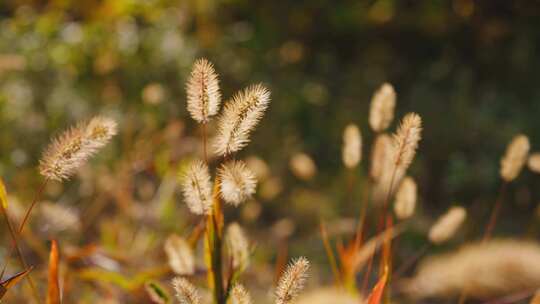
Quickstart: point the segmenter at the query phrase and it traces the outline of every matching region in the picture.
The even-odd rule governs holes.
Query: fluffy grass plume
[[[292,262],[281,276],[275,293],[276,298],[275,303],[278,304],[287,304],[292,303],[304,287],[308,274],[307,274],[310,264],[308,260],[304,257],[300,257]]]
[[[249,242],[244,231],[239,224],[235,222],[230,224],[227,228],[226,233],[226,244],[229,254],[232,259],[234,268],[243,270],[249,265],[250,253]]]
[[[166,240],[164,245],[164,249],[167,256],[169,265],[174,272],[179,275],[192,275],[195,271],[195,260],[193,252],[190,246],[187,241],[183,238],[175,234],[171,234]]]
[[[452,207],[443,215],[439,218],[431,228],[429,232],[429,239],[432,243],[436,244],[440,244],[445,242],[453,236],[459,228],[465,219],[467,214],[466,210],[462,207]]]
[[[226,103],[222,114],[219,119],[217,134],[214,145],[217,154],[223,156],[229,155],[238,151],[245,147],[249,141],[249,136],[251,132],[259,122],[268,106],[270,101],[270,91],[261,84],[250,86],[234,95],[232,100]]]
[[[505,154],[501,160],[500,167],[500,174],[501,178],[507,182],[510,182],[516,178],[519,174],[523,166],[527,160],[528,152],[529,154],[530,145],[527,136],[521,134],[516,136],[515,136],[507,147]]]
[[[194,64],[186,86],[187,94],[187,108],[193,119],[200,123],[207,123],[211,117],[217,114],[221,101],[221,96],[218,77],[212,64],[206,59],[202,58],[197,60]]]
[[[388,128],[392,121],[394,117],[394,112],[396,101],[396,94],[392,85],[385,82],[374,94],[372,98],[371,103],[369,117],[369,123],[374,132],[381,132]]]
[[[200,304],[201,300],[200,296],[195,286],[186,279],[181,277],[177,277],[173,279],[172,283],[176,293],[176,296],[180,304]]]
[[[317,167],[315,163],[311,157],[305,153],[297,153],[290,158],[289,166],[293,174],[298,178],[306,181],[312,179],[316,175],[317,171]]]
[[[417,185],[412,177],[407,176],[403,180],[400,185],[396,193],[396,197],[394,205],[394,211],[398,219],[406,219],[412,216],[414,212],[417,198]]]
[[[231,292],[231,304],[251,304],[253,303],[251,297],[249,293],[244,287],[244,286],[240,284],[236,284],[233,288]]]
[[[372,151],[370,167],[370,176],[375,182],[379,181],[384,172],[387,172],[392,170],[391,166],[393,166],[392,155],[392,140],[390,136],[386,134],[381,134],[376,137]]]
[[[248,169],[246,165],[243,161],[234,160],[223,164],[218,170],[218,174],[220,182],[220,193],[222,198],[228,203],[232,205],[237,206],[251,197],[255,193],[257,182],[255,175],[252,171]]]
[[[429,298],[456,297],[464,291],[469,298],[487,299],[495,297],[538,288],[540,284],[540,257],[540,247],[537,242],[533,242],[513,240],[492,240],[463,246],[455,252],[427,258],[421,262],[414,277],[403,284],[407,294],[414,298]]]
[[[408,113],[403,119],[394,137],[394,159],[395,165],[399,172],[405,172],[412,162],[416,153],[419,141],[421,140],[422,125],[422,121],[419,115],[415,113]]]
[[[203,161],[198,160],[193,162],[183,175],[181,177],[181,186],[184,198],[189,209],[195,214],[199,215],[206,214],[210,214],[212,209],[212,188],[211,179],[207,165]]]
[[[348,124],[345,129],[343,135],[342,159],[344,164],[347,168],[352,169],[358,165],[361,160],[362,154],[362,140],[360,131],[356,124]]]
[[[528,167],[531,171],[536,173],[540,173],[540,153],[536,152],[538,153],[533,153],[529,156],[528,161]]]
[[[89,157],[96,153],[98,149],[107,144],[117,131],[117,126],[115,122],[108,118],[98,116],[92,119],[87,123],[81,123],[69,129],[53,140],[43,153],[39,167],[40,174],[51,180],[61,181],[69,179],[75,173],[77,169],[87,161]]]

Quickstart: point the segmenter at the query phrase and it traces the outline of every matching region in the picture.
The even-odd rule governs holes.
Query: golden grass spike
[[[356,167],[361,160],[362,154],[362,140],[360,131],[356,124],[348,124],[344,130],[343,136],[342,159],[344,164],[347,168],[352,169]]]
[[[201,299],[197,290],[195,286],[186,279],[181,277],[177,277],[173,279],[172,283],[176,293],[176,296],[180,304],[201,304]]]
[[[164,249],[167,256],[169,265],[174,272],[179,275],[190,275],[194,274],[195,270],[195,258],[192,250],[188,242],[183,238],[175,234],[171,234],[166,240],[164,245]]]
[[[527,157],[529,152],[530,146],[528,137],[522,134],[515,136],[507,147],[505,154],[501,160],[500,165],[500,175],[503,180],[507,182],[510,182],[516,178],[519,174],[523,166],[527,160]]]
[[[394,161],[398,172],[406,172],[413,160],[417,150],[418,144],[421,139],[422,125],[422,121],[419,115],[415,113],[408,113],[403,119],[397,131],[394,135]]]
[[[293,302],[303,288],[308,275],[307,272],[310,266],[309,261],[304,257],[300,257],[289,264],[287,268],[280,278],[275,294],[276,298],[275,303],[278,304],[288,304]]]
[[[396,197],[394,205],[394,211],[398,219],[403,220],[408,218],[412,216],[414,212],[417,198],[417,185],[412,177],[407,176],[403,180],[400,185],[396,193]]]
[[[531,154],[528,159],[528,166],[531,171],[536,173],[540,173],[540,153],[536,152]]]
[[[237,152],[247,145],[249,141],[249,135],[261,119],[270,102],[270,92],[266,87],[260,84],[250,86],[234,95],[232,100],[226,103],[222,115],[219,117],[217,134],[214,144],[216,154],[224,156]]]
[[[49,258],[48,279],[48,288],[46,304],[61,304],[61,295],[60,291],[58,270],[59,258],[58,245],[56,241],[57,240],[53,240],[51,244],[50,254]]]
[[[229,254],[232,259],[234,269],[238,269],[242,271],[249,265],[250,259],[250,251],[249,242],[244,231],[238,223],[234,222],[229,225],[226,230],[225,237],[226,244]]]
[[[191,73],[186,85],[187,95],[187,108],[193,119],[200,123],[207,123],[211,117],[217,114],[221,101],[221,95],[219,85],[219,80],[212,64],[208,60],[201,58],[194,63]]]
[[[229,204],[236,206],[250,198],[255,193],[257,182],[255,175],[246,165],[243,161],[234,160],[225,163],[219,168],[218,173],[220,184],[220,193],[222,198]]]
[[[240,284],[236,284],[233,288],[231,292],[231,304],[252,304],[252,300],[250,295],[248,291],[244,288],[244,286]]]
[[[459,228],[465,219],[467,214],[466,210],[462,207],[451,207],[446,213],[439,218],[431,228],[429,232],[429,239],[432,243],[436,244],[440,244],[445,242],[453,236]]]
[[[396,102],[396,94],[392,85],[385,82],[374,94],[371,101],[370,111],[369,118],[369,123],[373,131],[377,132],[381,132],[388,128],[392,121],[394,117],[394,110]]]
[[[43,153],[39,167],[40,174],[51,180],[62,181],[70,178],[82,164],[86,162],[88,158],[97,152],[97,150],[107,144],[117,131],[116,123],[112,120],[108,118],[98,116],[92,119],[87,123],[81,123],[69,129],[53,140]]]
[[[198,160],[193,162],[187,170],[181,176],[181,186],[183,195],[187,205],[191,212],[198,215],[206,214],[205,215],[211,214],[212,210],[212,185],[208,167],[203,161]]]
[[[313,160],[308,154],[304,153],[297,153],[291,157],[289,162],[289,166],[293,174],[298,178],[306,181],[312,179],[316,175],[317,171],[317,166]]]
[[[376,137],[374,144],[374,147],[372,151],[371,160],[370,172],[370,176],[375,182],[379,181],[384,172],[392,170],[391,166],[393,166],[392,153],[392,140],[390,136],[386,134],[381,134]]]
[[[507,239],[481,241],[463,246],[456,251],[427,258],[421,261],[413,278],[403,282],[403,291],[414,299],[413,303],[419,303],[421,298],[455,298],[463,292],[471,299],[489,299],[510,294],[537,289],[540,284],[540,264],[535,261],[540,261],[540,247],[538,242]]]

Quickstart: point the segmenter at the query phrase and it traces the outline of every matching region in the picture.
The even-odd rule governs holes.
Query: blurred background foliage
[[[121,237],[112,238],[109,231],[125,222],[149,234],[145,249],[162,242],[162,232],[178,231],[193,224],[173,186],[177,169],[200,152],[197,127],[187,114],[184,84],[194,59],[205,56],[216,65],[225,98],[250,83],[263,82],[272,89],[272,105],[243,156],[256,155],[268,164],[269,172],[261,182],[256,199],[231,215],[252,229],[253,239],[272,230],[289,232],[304,242],[290,242],[294,254],[319,255],[320,262],[325,262],[316,228],[321,217],[328,220],[357,214],[365,180],[366,164],[359,172],[352,203],[346,194],[346,173],[341,161],[341,135],[345,124],[355,121],[362,129],[366,160],[373,136],[366,123],[371,95],[384,81],[394,84],[398,95],[396,122],[405,112],[416,111],[424,118],[424,137],[410,174],[418,180],[421,209],[418,223],[437,215],[456,202],[468,207],[473,219],[466,232],[473,236],[482,226],[497,193],[499,160],[512,136],[521,132],[530,136],[533,151],[540,149],[540,91],[537,83],[540,78],[540,4],[535,1],[492,1],[488,0],[420,1],[375,0],[371,1],[122,0],[46,1],[4,0],[0,2],[0,171],[14,200],[26,207],[40,181],[36,168],[41,152],[52,136],[69,125],[99,113],[110,115],[119,120],[121,132],[112,145],[69,183],[48,185],[45,196],[80,213],[85,237],[73,237],[73,244],[81,245],[100,240],[114,248]],[[527,233],[539,198],[540,178],[527,171],[510,188],[498,233]],[[318,174],[306,181],[291,175],[289,160],[300,151],[312,155]],[[261,244],[257,254],[265,258],[275,255],[273,243]]]

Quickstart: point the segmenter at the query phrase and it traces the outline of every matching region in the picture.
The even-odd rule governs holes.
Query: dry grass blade
[[[387,281],[388,277],[388,268],[386,267],[385,266],[383,274],[376,285],[375,286],[372,290],[368,298],[367,303],[368,304],[379,304],[381,301]]]
[[[61,304],[61,295],[60,291],[58,270],[59,266],[59,254],[58,245],[56,240],[52,240],[49,259],[48,278],[47,300],[46,301],[47,304]]]

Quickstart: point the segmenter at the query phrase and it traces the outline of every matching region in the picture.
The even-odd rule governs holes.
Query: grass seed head
[[[345,129],[343,135],[342,159],[344,164],[347,168],[352,169],[358,165],[361,160],[362,154],[362,140],[360,131],[358,127],[354,124],[349,124]]]
[[[212,64],[206,59],[203,58],[196,61],[193,66],[191,73],[186,85],[187,95],[187,109],[193,119],[200,123],[207,123],[211,117],[217,114],[218,112],[221,101],[221,96],[218,77]]]
[[[246,165],[243,161],[234,160],[223,164],[218,170],[218,174],[220,182],[220,193],[222,198],[228,203],[232,205],[237,206],[251,197],[255,193],[257,182],[255,175],[252,171],[248,169]]]
[[[199,215],[205,214],[206,215],[211,213],[212,207],[212,186],[208,166],[203,162],[199,160],[193,162],[181,177],[181,186],[184,198],[188,207],[192,213]]]
[[[449,239],[455,234],[465,219],[467,214],[466,210],[462,207],[452,207],[443,215],[439,218],[431,228],[429,232],[429,239],[432,243],[436,244],[440,244],[447,241]]]
[[[310,264],[308,260],[304,257],[300,257],[289,264],[287,268],[280,278],[275,294],[276,298],[275,304],[287,304],[292,303],[304,287],[308,274],[307,274]]]
[[[392,85],[387,83],[385,83],[375,92],[372,98],[371,102],[369,118],[369,123],[374,132],[381,132],[388,128],[392,121],[394,117],[394,110],[396,102],[396,94]]]
[[[515,136],[507,147],[505,154],[501,160],[500,173],[501,178],[507,182],[510,182],[516,178],[519,174],[523,166],[527,160],[528,152],[529,154],[530,145],[527,136],[521,134],[516,136]]]
[[[270,91],[260,83],[256,85],[252,85],[237,93],[232,99],[225,104],[223,112],[220,117],[218,123],[217,134],[214,143],[215,150],[217,155],[225,156],[239,151],[248,144],[250,134],[261,119],[270,102]]]
[[[201,299],[199,295],[198,291],[195,286],[186,279],[182,277],[177,277],[173,279],[172,283],[176,293],[176,296],[180,304],[201,304]]]

